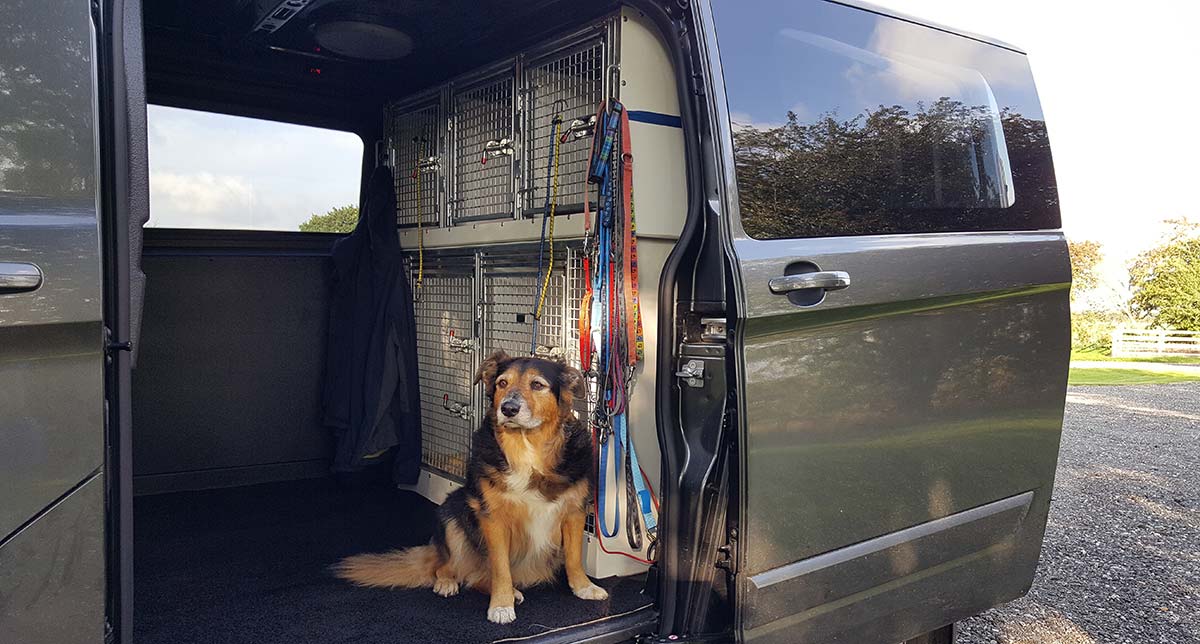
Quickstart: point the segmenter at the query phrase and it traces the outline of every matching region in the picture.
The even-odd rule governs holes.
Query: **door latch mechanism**
[[[676,377],[683,379],[686,384],[690,387],[697,388],[703,387],[705,367],[703,360],[691,359],[681,365],[680,369],[675,374]]]
[[[471,420],[471,415],[470,404],[456,401],[450,401],[448,393],[443,395],[443,408],[452,414],[464,420]]]

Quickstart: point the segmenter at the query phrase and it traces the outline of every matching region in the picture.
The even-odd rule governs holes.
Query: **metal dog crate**
[[[388,135],[390,155],[388,164],[393,170],[397,203],[397,227],[415,227],[419,220],[421,225],[436,226],[441,223],[440,206],[443,147],[441,104],[435,100],[411,107],[394,110],[389,121]]]
[[[481,252],[483,335],[482,339],[484,356],[500,348],[513,355],[528,355],[532,346],[534,327],[534,314],[541,285],[538,279],[538,247],[524,246],[516,249],[485,250]],[[556,244],[554,266],[551,274],[541,318],[537,323],[538,344],[547,349],[561,352],[565,343],[563,328],[565,294],[563,290],[567,253],[562,244]],[[549,268],[549,253],[544,262]]]
[[[514,161],[517,145],[514,129],[515,119],[515,68],[510,68],[506,72],[453,91],[450,102],[450,114],[454,153],[453,188],[450,211],[452,223],[512,217],[515,187]]]
[[[580,128],[578,134],[568,131],[575,121],[584,126],[594,117],[598,104],[604,98],[604,75],[607,68],[605,42],[602,37],[595,37],[532,60],[524,67],[524,91],[526,95],[525,187],[523,208],[526,214],[541,213],[545,205],[547,185],[547,171],[554,145],[554,121],[557,116],[562,119],[561,129],[566,135],[559,148],[559,185],[556,212],[564,214],[583,211],[584,190],[591,140],[588,130]]]
[[[471,435],[486,411],[484,396],[472,382],[479,362],[499,348],[514,356],[529,355],[533,336],[533,316],[539,289],[537,244],[493,249],[452,249],[425,252],[423,285],[416,293],[416,332],[422,412],[423,464],[453,479],[462,481],[470,454]],[[584,288],[581,256],[575,244],[556,243],[550,285],[538,325],[539,355],[560,356],[578,368],[578,313]],[[410,252],[408,259],[410,278],[415,282],[418,259]],[[580,414],[589,412],[590,401],[577,401]]]
[[[536,215],[544,209],[555,116],[560,116],[567,138],[560,144],[558,214],[581,212],[590,146],[589,121],[615,81],[608,72],[614,71],[616,19],[612,18],[515,57],[506,62],[462,77],[421,95],[398,102],[389,108],[386,159],[396,178],[398,227],[415,227],[419,211],[422,225],[450,226],[473,222]],[[421,204],[416,204],[416,183],[413,172],[421,164]]]
[[[455,479],[463,480],[473,432],[478,421],[475,411],[473,379],[478,361],[474,348],[475,322],[475,257],[472,251],[425,252],[423,281],[414,303],[421,403],[423,463]],[[410,257],[410,274],[415,284],[417,265],[415,258]]]

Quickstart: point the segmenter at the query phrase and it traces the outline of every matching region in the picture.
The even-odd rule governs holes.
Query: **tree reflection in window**
[[[832,111],[804,123],[793,111],[779,127],[733,124],[736,167],[741,217],[746,233],[758,239],[925,232],[1034,229],[1057,226],[1057,196],[1044,123],[1008,110],[997,111],[989,106],[971,106],[944,97],[928,105],[918,103],[914,109],[882,105],[845,120]]]

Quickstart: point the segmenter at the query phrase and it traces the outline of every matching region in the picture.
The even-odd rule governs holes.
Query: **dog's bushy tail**
[[[440,563],[440,558],[435,545],[427,545],[376,554],[361,554],[348,557],[333,566],[333,573],[338,577],[364,587],[409,588],[432,587],[435,579],[435,572]]]

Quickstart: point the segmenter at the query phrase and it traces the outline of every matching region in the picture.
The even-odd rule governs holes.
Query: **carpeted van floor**
[[[631,611],[651,602],[641,592],[642,577],[598,580],[612,595],[606,602],[587,602],[574,597],[564,583],[525,591],[526,602],[517,607],[518,620],[504,627],[486,621],[487,597],[474,591],[443,599],[428,589],[382,590],[355,588],[329,575],[328,566],[346,555],[427,543],[434,523],[434,505],[414,493],[400,492],[384,485],[345,487],[329,478],[226,489],[147,496],[135,498],[135,640],[141,644],[241,644],[358,643],[362,644],[477,643],[536,634],[555,628]]]

